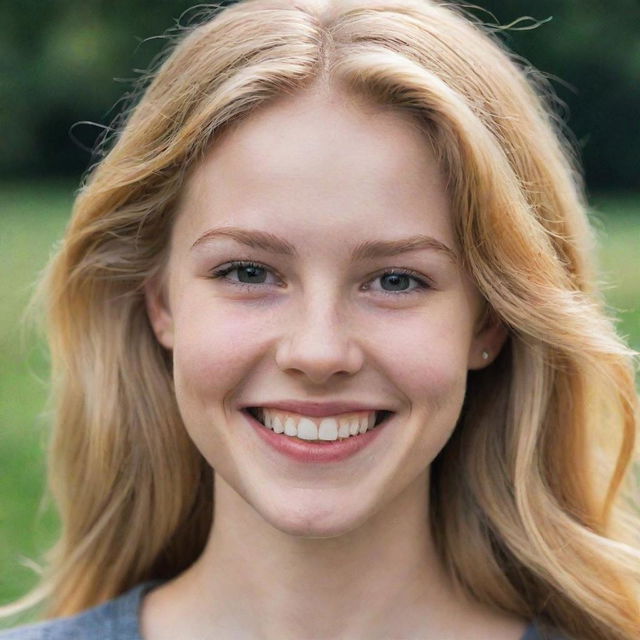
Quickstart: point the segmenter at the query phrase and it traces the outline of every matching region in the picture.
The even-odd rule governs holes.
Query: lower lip
[[[316,463],[338,462],[353,456],[371,444],[380,434],[392,417],[388,415],[384,421],[372,430],[341,440],[322,442],[318,443],[302,440],[282,434],[278,434],[262,424],[247,411],[242,411],[251,425],[265,442],[282,454],[299,462]]]

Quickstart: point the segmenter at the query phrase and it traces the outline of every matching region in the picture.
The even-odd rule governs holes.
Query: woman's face
[[[165,285],[147,288],[148,311],[158,340],[173,352],[175,387],[179,408],[190,437],[216,473],[216,482],[224,482],[276,528],[292,534],[319,537],[338,535],[354,529],[410,487],[428,481],[428,466],[449,439],[461,411],[468,369],[485,366],[481,351],[497,352],[502,335],[497,327],[477,327],[482,308],[480,295],[460,267],[445,184],[429,148],[409,116],[357,104],[343,95],[313,92],[268,105],[225,133],[189,177],[173,232]],[[287,401],[340,402],[393,412],[375,431],[376,437],[347,458],[303,460],[284,453],[261,436],[262,427],[244,410]],[[282,422],[300,417],[292,410],[282,413]],[[270,433],[270,437],[292,442],[290,435]],[[343,412],[320,407],[320,413],[332,415]],[[231,265],[233,261],[252,262],[254,266]],[[306,413],[317,426],[323,418]]]

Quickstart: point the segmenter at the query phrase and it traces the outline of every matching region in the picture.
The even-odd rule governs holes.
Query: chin
[[[266,510],[260,510],[262,517],[273,527],[281,532],[294,537],[314,539],[333,538],[347,534],[362,525],[368,519],[368,514],[363,511],[362,500],[357,508],[331,495],[326,496],[324,500],[312,495],[300,496],[297,501],[290,496],[286,502],[276,505],[271,503]]]

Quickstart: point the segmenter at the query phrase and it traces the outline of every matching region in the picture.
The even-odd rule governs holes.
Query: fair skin
[[[507,336],[503,327],[494,323],[480,324],[483,299],[461,267],[444,180],[427,145],[409,116],[365,105],[326,87],[272,103],[224,134],[189,177],[174,226],[165,280],[147,287],[147,307],[159,343],[173,352],[176,395],[186,429],[196,446],[215,471],[214,524],[206,549],[193,566],[144,598],[140,625],[145,640],[235,638],[312,639],[521,639],[527,623],[476,604],[456,589],[438,560],[428,527],[429,465],[451,436],[461,410],[468,370],[489,366]],[[371,446],[340,462],[310,463],[285,458],[257,437],[240,408],[280,399],[368,401],[395,413]],[[206,233],[221,226],[268,232],[294,246],[297,255],[281,255]],[[397,255],[353,260],[352,251],[361,242],[398,240],[418,235],[432,237],[431,245]],[[210,274],[234,260],[250,260],[261,265],[257,272],[239,268],[215,279]],[[387,275],[392,270],[412,270],[418,279]]]

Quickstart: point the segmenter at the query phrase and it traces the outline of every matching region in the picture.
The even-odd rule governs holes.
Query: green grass
[[[43,344],[31,331],[23,332],[22,315],[29,299],[35,279],[47,260],[53,244],[62,234],[70,211],[74,187],[60,184],[33,183],[28,185],[0,185],[0,361],[0,603],[6,603],[22,594],[36,582],[35,573],[19,564],[22,557],[37,559],[56,537],[57,522],[51,505],[41,503],[44,487],[44,456],[46,437],[46,420],[41,417],[46,395],[47,361]],[[640,349],[640,195],[608,196],[594,199],[600,222],[601,262],[610,287],[607,292],[607,298],[613,309],[619,309],[619,332],[628,338],[634,349]]]
[[[61,236],[68,218],[74,189],[56,184],[33,183],[27,186],[0,186],[0,298],[3,302],[0,306],[0,603],[5,603],[24,593],[35,581],[34,571],[23,566],[22,559],[37,559],[55,538],[57,524],[53,509],[42,501],[44,486],[44,456],[46,437],[46,421],[41,417],[46,397],[47,360],[42,342],[27,330],[23,318],[35,279],[47,260],[54,241]]]
[[[600,251],[599,255],[605,295],[613,313],[619,318],[618,332],[625,337],[635,350],[640,351],[640,194],[628,194],[630,195],[602,196],[592,198],[594,225],[598,231]]]

